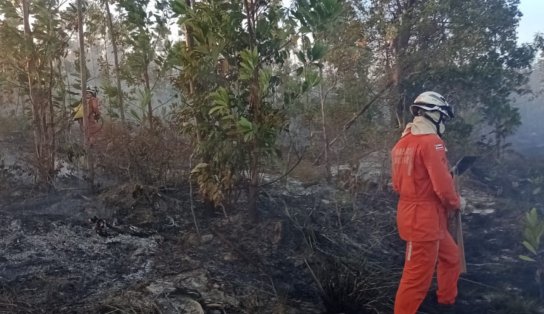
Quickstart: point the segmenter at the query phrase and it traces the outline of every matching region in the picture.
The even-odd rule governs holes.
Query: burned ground
[[[209,209],[194,196],[194,206],[198,230],[194,224],[188,186],[184,184],[156,187],[129,183],[104,184],[95,194],[88,191],[86,182],[70,175],[57,182],[55,191],[41,191],[14,175],[5,175],[1,192],[0,225],[0,312],[11,313],[379,313],[391,313],[394,294],[402,268],[403,246],[395,231],[395,197],[387,188],[351,195],[325,184],[307,187],[294,179],[268,186],[260,197],[260,222],[254,223],[246,215],[243,203],[226,211]],[[463,192],[470,205],[464,216],[468,271],[460,281],[459,313],[542,313],[537,301],[538,291],[532,266],[517,257],[525,252],[520,244],[523,217],[529,206],[539,206],[533,199],[524,202],[523,197],[510,198],[471,175],[463,183]],[[432,301],[425,301],[428,309],[424,313],[432,313]]]

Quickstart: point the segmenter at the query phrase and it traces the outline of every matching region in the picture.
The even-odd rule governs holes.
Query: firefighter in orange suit
[[[100,118],[100,109],[99,102],[97,96],[97,89],[87,88],[85,95],[85,99],[88,105],[88,120],[87,132],[84,131],[83,126],[83,107],[81,103],[74,109],[73,119],[78,122],[81,129],[83,133],[87,136],[87,140],[89,145],[93,146],[95,144],[97,135],[102,127],[98,122]]]
[[[393,188],[400,196],[398,205],[397,222],[400,236],[406,243],[405,263],[401,280],[396,294],[394,310],[394,314],[415,314],[429,290],[436,266],[438,283],[437,300],[441,313],[455,313],[453,308],[457,294],[457,283],[460,272],[460,260],[458,248],[447,228],[448,215],[462,209],[464,201],[458,194],[449,170],[445,145],[441,137],[445,130],[444,123],[454,117],[453,109],[440,94],[433,92],[424,92],[417,97],[410,109],[415,118],[406,127],[401,138],[392,150],[392,178]]]

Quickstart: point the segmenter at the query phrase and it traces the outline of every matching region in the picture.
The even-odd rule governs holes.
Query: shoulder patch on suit
[[[434,147],[435,145],[435,150],[439,151],[441,150],[445,150],[445,148],[443,144],[435,144]]]

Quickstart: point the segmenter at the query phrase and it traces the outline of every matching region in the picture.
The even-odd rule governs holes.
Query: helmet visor
[[[444,120],[447,121],[448,121],[454,118],[455,117],[453,109],[451,106],[439,106],[440,110],[444,115]]]
[[[454,114],[453,109],[451,106],[441,106],[425,104],[419,103],[417,103],[411,106],[411,110],[412,114],[415,114],[415,108],[419,108],[426,111],[436,111],[440,112],[443,117],[443,121],[448,121],[454,118]]]

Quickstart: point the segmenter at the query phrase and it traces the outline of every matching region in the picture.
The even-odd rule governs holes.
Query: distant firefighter
[[[97,90],[89,88],[86,91],[85,96],[88,106],[88,120],[87,133],[83,128],[83,118],[84,116],[82,102],[76,107],[74,108],[74,112],[73,119],[78,122],[80,128],[87,138],[88,142],[91,146],[95,144],[97,135],[101,128],[99,121],[101,116],[99,102],[97,96]]]

